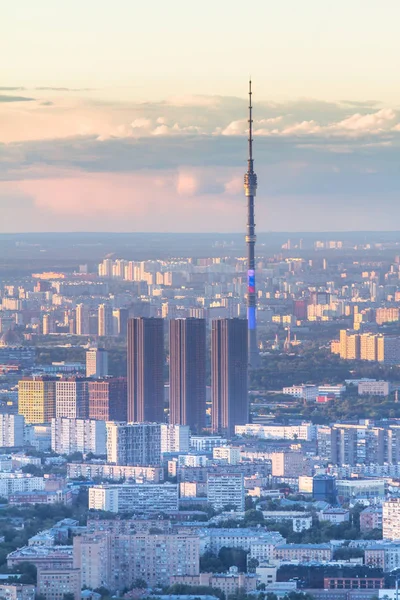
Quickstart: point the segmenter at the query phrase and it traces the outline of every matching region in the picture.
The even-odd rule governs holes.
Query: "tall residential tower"
[[[205,426],[206,408],[206,324],[205,319],[188,318],[182,319],[170,319],[170,425],[188,425],[193,433],[200,433]]]
[[[211,374],[212,396],[212,427],[213,431],[230,437],[234,434],[236,425],[245,425],[248,421],[249,415],[248,392],[248,356],[247,335],[247,324],[245,319],[217,319],[212,321],[211,340]]]
[[[248,339],[249,361],[249,366],[256,369],[259,365],[259,355],[257,341],[256,318],[256,298],[255,275],[255,246],[256,240],[254,214],[254,199],[256,195],[257,185],[257,176],[253,169],[254,165],[252,147],[252,127],[253,123],[252,114],[252,100],[251,79],[249,82],[249,117],[248,121],[249,125],[248,150],[248,167],[244,177],[244,184],[245,194],[247,198],[247,228],[246,241],[248,252],[248,264],[247,281],[248,285],[247,296]]]
[[[163,422],[164,384],[164,342],[163,319],[159,318],[133,318],[128,320],[128,341],[127,368],[128,390],[128,422]]]

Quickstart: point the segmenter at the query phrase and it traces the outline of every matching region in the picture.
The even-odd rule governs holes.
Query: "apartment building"
[[[113,463],[117,465],[133,465],[156,466],[161,465],[161,425],[156,423],[131,423],[107,422],[107,462]]]
[[[140,484],[104,485],[100,485],[89,488],[89,509],[100,510],[114,512],[134,512],[138,514],[148,514],[159,512],[178,511],[178,485],[167,483],[163,484],[139,483]]]
[[[74,452],[92,453],[98,456],[106,454],[106,425],[104,421],[100,421],[88,419],[74,419],[58,417],[51,421],[51,449],[59,454],[70,454]]]
[[[244,478],[242,473],[208,473],[207,480],[207,500],[215,510],[220,510],[228,506],[232,509],[240,512],[244,510]]]

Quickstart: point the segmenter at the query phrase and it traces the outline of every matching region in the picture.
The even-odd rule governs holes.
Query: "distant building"
[[[107,377],[109,378],[94,380],[88,382],[88,405],[88,415],[90,419],[94,419],[106,421],[127,421],[127,379],[123,377]]]
[[[75,313],[76,317],[76,335],[90,335],[90,318],[89,307],[86,305],[81,303],[77,304]]]
[[[332,546],[329,544],[280,544],[275,547],[274,556],[276,560],[285,561],[314,562],[327,562],[331,560],[333,553]]]
[[[66,594],[71,594],[76,599],[80,598],[81,585],[80,569],[51,569],[39,568],[37,575],[37,593],[44,597],[47,600],[64,600]]]
[[[258,577],[254,574],[239,573],[237,567],[232,566],[227,573],[201,573],[195,576],[185,575],[172,575],[170,578],[170,585],[178,584],[194,586],[205,586],[218,589],[224,593],[226,597],[237,594],[240,589],[246,593],[250,593],[255,591],[257,587]]]
[[[23,415],[17,415],[5,413],[0,414],[0,447],[18,447],[24,445],[24,432],[25,420]]]
[[[336,525],[344,522],[348,522],[350,519],[350,511],[346,509],[338,508],[329,508],[324,510],[319,513],[319,521],[328,521]]]
[[[84,454],[91,453],[98,455],[106,455],[106,423],[102,421],[90,419],[70,419],[57,417],[51,421],[51,447],[53,451],[59,454],[71,454],[75,452],[80,452]]]
[[[171,484],[139,483],[137,484],[127,484],[117,485],[111,484],[95,486],[89,489],[89,509],[100,510],[114,512],[134,512],[138,514],[147,514],[174,511],[178,511],[178,488],[177,484]]]
[[[190,439],[190,444],[192,449],[201,452],[212,453],[214,447],[225,446],[228,440],[217,435],[210,436],[206,436],[192,435]]]
[[[24,416],[27,423],[49,423],[56,415],[56,379],[49,377],[26,377],[18,382],[18,409],[20,414]]]
[[[309,384],[305,385],[302,385],[286,387],[283,388],[282,393],[288,395],[304,400],[306,402],[315,402],[316,398],[318,394],[318,386]]]
[[[378,396],[382,396],[386,397],[389,396],[391,387],[389,382],[383,381],[364,381],[358,383],[358,395],[362,396],[365,395]]]
[[[314,499],[318,501],[326,501],[331,503],[336,497],[336,478],[332,476],[328,475],[315,475],[313,478],[313,485],[312,494]]]
[[[242,473],[231,473],[227,474],[221,473],[209,473],[207,479],[207,500],[215,510],[220,510],[228,506],[234,510],[239,512],[244,511],[244,479]]]
[[[86,378],[74,377],[67,378],[56,381],[56,417],[64,417],[72,419],[87,419],[89,410],[89,400],[88,381]]]
[[[383,517],[383,510],[381,506],[367,506],[360,514],[360,530],[364,532],[370,531],[374,529],[382,529]]]
[[[399,540],[400,538],[400,498],[390,498],[384,502],[382,506],[382,519],[383,537],[384,539]]]
[[[89,377],[99,378],[103,378],[108,376],[108,352],[103,348],[91,348],[86,353],[86,376]]]
[[[113,318],[112,307],[107,304],[100,304],[98,308],[98,337],[107,337],[112,336],[114,332],[113,323]]]
[[[161,424],[161,453],[188,453],[190,450],[190,430],[188,425],[175,425]]]

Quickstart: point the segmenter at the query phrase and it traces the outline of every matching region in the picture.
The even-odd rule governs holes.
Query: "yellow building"
[[[370,333],[365,333],[360,335],[360,356],[361,360],[370,361],[377,361],[377,343],[378,335]]]
[[[399,308],[393,307],[389,307],[385,308],[378,308],[376,311],[376,323],[381,326],[383,323],[399,321],[399,314],[400,312]]]
[[[18,406],[19,414],[23,415],[27,423],[49,423],[56,415],[55,405],[56,387],[56,379],[48,377],[30,377],[19,380],[18,389]]]
[[[340,350],[340,356],[342,359],[353,360],[360,358],[360,335],[347,330],[340,330],[340,336],[339,340]]]

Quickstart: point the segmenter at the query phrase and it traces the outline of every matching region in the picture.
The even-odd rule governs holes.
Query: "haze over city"
[[[55,3],[49,0],[23,1],[9,4],[2,16],[2,47],[7,58],[1,72],[0,109],[1,162],[0,181],[1,232],[44,231],[241,231],[243,227],[243,173],[246,159],[247,79],[253,77],[255,166],[260,180],[256,215],[258,231],[392,230],[399,215],[398,149],[400,132],[399,85],[395,76],[400,43],[396,28],[400,15],[400,7],[397,1],[387,0],[384,11],[378,2],[340,0],[328,6],[316,0],[276,2],[256,0],[248,6],[224,0],[197,5],[179,0],[154,5],[120,0],[111,9],[108,1]]]

